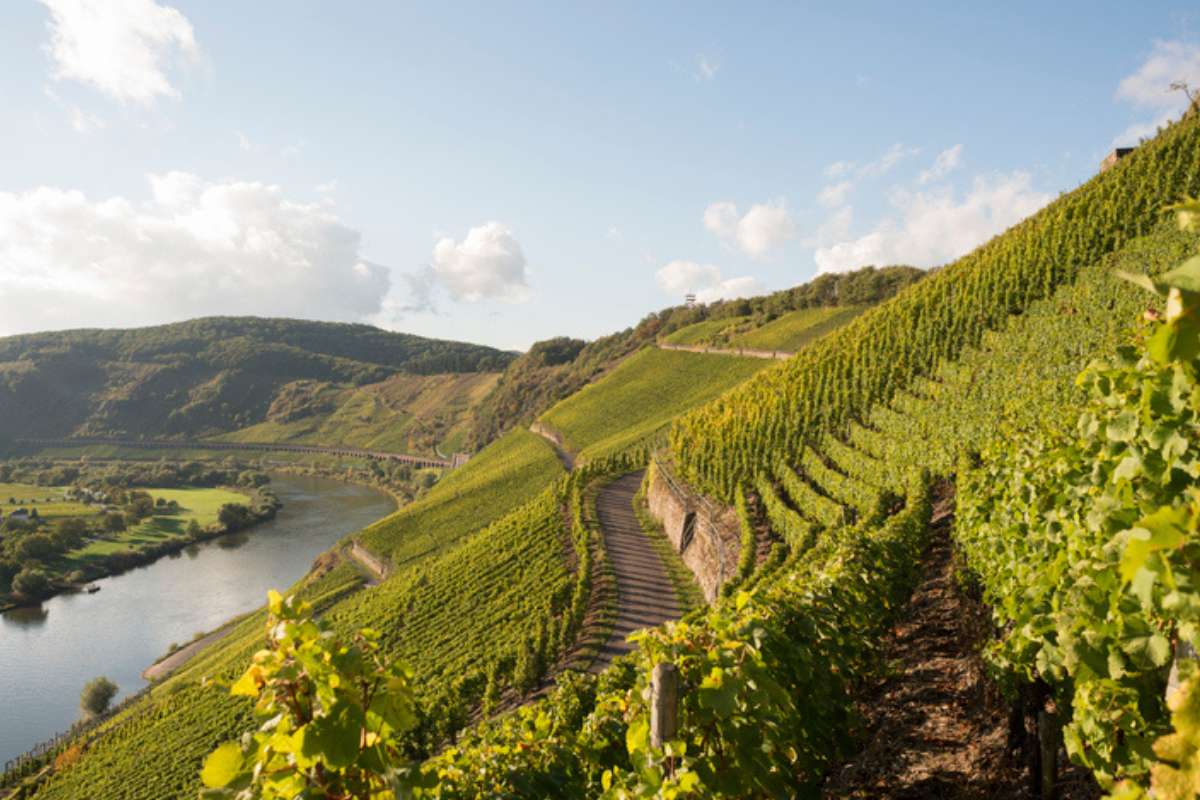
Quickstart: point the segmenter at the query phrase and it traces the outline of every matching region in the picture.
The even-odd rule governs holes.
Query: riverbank
[[[37,607],[0,615],[0,696],[4,697],[4,724],[0,724],[0,764],[69,729],[78,715],[78,691],[89,680],[103,674],[121,687],[123,697],[145,685],[143,671],[171,656],[179,656],[154,672],[164,678],[181,673],[235,639],[244,615],[260,609],[269,589],[285,590],[307,575],[317,558],[350,541],[347,537],[393,512],[395,506],[387,495],[364,486],[314,478],[277,474],[271,484],[284,505],[277,516],[246,535],[221,537],[128,573],[101,581],[98,594],[62,594]],[[231,629],[222,642],[215,636],[199,644],[191,638],[200,630],[205,636]],[[186,654],[168,650],[174,642],[192,646]]]
[[[225,536],[246,531],[274,518],[283,505],[274,493],[260,489],[248,494],[243,487],[216,487],[221,490],[246,498],[245,512],[235,523],[223,523],[218,521],[194,528],[185,528],[178,533],[170,532],[170,526],[163,525],[164,530],[146,534],[138,529],[123,533],[111,539],[102,537],[91,540],[83,547],[47,564],[51,571],[46,588],[35,595],[24,596],[16,592],[0,596],[0,613],[16,609],[35,607],[52,598],[67,593],[80,593],[96,581],[116,576],[180,553],[190,547]],[[152,492],[176,492],[188,490],[150,490]]]

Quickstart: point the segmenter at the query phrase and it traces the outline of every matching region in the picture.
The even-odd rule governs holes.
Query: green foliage
[[[632,797],[780,797],[815,790],[824,767],[843,750],[854,681],[873,670],[878,638],[911,586],[930,511],[926,487],[914,481],[908,508],[880,527],[845,529],[823,539],[812,554],[768,586],[716,606],[693,623],[673,623],[642,634],[630,661],[616,664],[596,685],[565,683],[548,699],[461,736],[459,742],[424,765],[425,781],[437,783],[432,795],[441,798],[579,796]],[[654,664],[672,662],[681,676],[678,738],[657,749],[649,743],[648,679]],[[837,637],[821,635],[835,629]]]
[[[875,404],[887,400],[917,377],[931,374],[939,362],[955,359],[965,348],[979,344],[985,331],[999,327],[1008,316],[1074,279],[1080,269],[1153,228],[1163,198],[1200,189],[1200,118],[1192,116],[1175,125],[1131,154],[1120,169],[1110,170],[1054,202],[1014,228],[882,304],[783,363],[677,421],[671,430],[671,447],[682,477],[697,488],[730,502],[736,486],[752,479],[755,473],[770,468],[781,453],[793,453],[827,433],[841,434]]]
[[[973,572],[978,575],[1002,635],[987,655],[997,670],[1029,680],[1039,676],[1055,689],[1069,715],[1064,737],[1072,759],[1090,768],[1105,786],[1125,778],[1144,785],[1148,772],[1173,797],[1194,755],[1194,719],[1182,711],[1192,687],[1176,698],[1176,732],[1162,740],[1170,722],[1162,691],[1177,643],[1200,645],[1200,587],[1194,581],[1200,567],[1200,457],[1194,445],[1200,435],[1200,330],[1195,318],[1200,260],[1194,259],[1158,278],[1137,281],[1167,295],[1166,316],[1145,332],[1144,353],[1123,345],[1110,360],[1091,364],[1077,381],[1090,397],[1073,431],[1029,429],[1021,437],[1007,436],[983,448],[978,468],[961,468],[957,536]],[[1137,793],[1128,782],[1119,790],[1122,797]],[[1175,766],[1156,766],[1157,758],[1169,759]]]
[[[518,430],[510,432],[475,456],[463,466],[450,472],[424,496],[364,531],[361,538],[363,544],[377,554],[389,556],[396,567],[403,566],[443,550],[535,497],[552,481],[564,472],[552,446],[529,431]]]
[[[310,619],[307,605],[270,593],[266,648],[256,653],[248,670],[228,689],[232,696],[255,698],[254,716],[260,724],[254,733],[218,746],[205,760],[200,779],[207,788],[199,794],[203,798],[241,798],[348,797],[390,800],[400,795],[408,782],[401,736],[417,724],[409,672],[402,664],[382,658],[375,631],[361,629],[351,642],[339,641],[322,621]]]
[[[7,411],[0,421],[0,435],[60,437],[82,429],[92,434],[192,437],[230,431],[263,421],[279,391],[297,379],[356,385],[379,382],[397,373],[485,372],[502,370],[515,356],[490,348],[383,331],[369,326],[276,319],[218,317],[134,330],[78,330],[0,338],[0,405]]]
[[[742,332],[728,339],[728,347],[773,351],[796,352],[846,324],[866,310],[865,304],[840,307],[818,307],[789,312],[759,327]]]
[[[627,359],[602,378],[559,403],[542,415],[541,419],[562,435],[569,450],[585,458],[593,458],[622,451],[649,438],[666,427],[679,414],[704,402],[749,377],[768,364],[764,360],[645,348]]]
[[[80,709],[86,714],[92,716],[100,716],[107,711],[112,700],[117,694],[119,690],[118,686],[106,677],[102,676],[88,681],[82,689],[80,697]]]

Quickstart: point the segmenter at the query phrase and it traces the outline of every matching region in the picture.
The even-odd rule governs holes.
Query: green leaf
[[[642,752],[648,749],[649,741],[649,722],[644,719],[640,719],[630,725],[626,733],[626,743],[628,752],[632,755]]]
[[[201,773],[201,780],[204,785],[210,788],[221,788],[230,784],[240,773],[244,766],[244,758],[241,747],[237,742],[225,742],[206,757]]]
[[[352,765],[358,756],[361,731],[365,721],[361,709],[349,702],[338,702],[334,707],[331,713],[313,720],[305,728],[305,733],[300,744],[300,752],[307,758],[321,758],[332,768],[339,769]]]
[[[1172,653],[1172,649],[1169,640],[1160,634],[1154,634],[1149,639],[1147,647],[1147,651],[1153,663],[1157,666],[1164,666],[1169,660]]]
[[[1128,442],[1133,440],[1138,427],[1136,415],[1130,411],[1125,411],[1114,417],[1106,427],[1106,436],[1110,441]]]

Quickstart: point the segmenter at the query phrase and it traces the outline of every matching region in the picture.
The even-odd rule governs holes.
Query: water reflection
[[[45,623],[49,615],[49,609],[44,604],[36,606],[28,606],[10,610],[3,614],[3,624],[12,624],[19,627],[39,626]]]

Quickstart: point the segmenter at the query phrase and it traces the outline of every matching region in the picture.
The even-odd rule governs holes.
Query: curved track
[[[637,630],[656,626],[668,620],[676,619],[682,614],[674,588],[658,556],[640,525],[633,508],[633,501],[645,473],[639,471],[625,475],[602,487],[597,494],[596,507],[607,553],[616,577],[618,600],[618,610],[613,630],[590,669],[598,673],[615,658],[634,649],[627,636]]]

